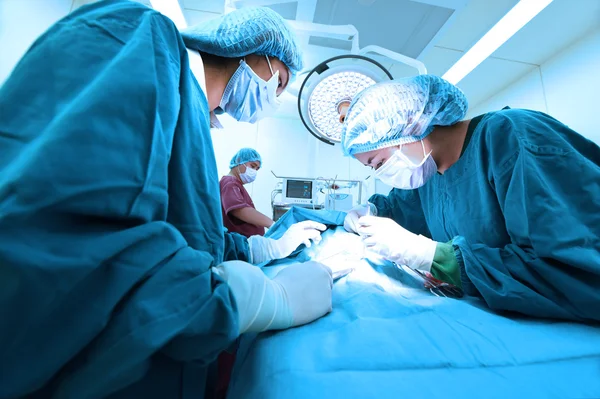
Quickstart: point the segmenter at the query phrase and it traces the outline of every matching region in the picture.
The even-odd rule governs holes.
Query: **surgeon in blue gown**
[[[209,393],[208,366],[243,333],[282,329],[311,322],[331,311],[331,270],[315,262],[292,265],[270,280],[254,264],[287,256],[300,245],[318,241],[323,225],[310,222],[293,225],[281,239],[250,238],[223,232],[217,171],[209,127],[218,124],[215,113],[225,112],[242,122],[254,122],[277,110],[278,96],[301,67],[301,55],[290,29],[279,15],[266,8],[245,8],[179,33],[170,19],[136,2],[111,0],[84,6],[54,25],[33,44],[0,90],[0,398],[36,397],[43,398],[202,398]]]
[[[387,195],[374,195],[368,204],[353,208],[345,218],[346,230],[359,233],[372,251],[394,262],[432,273],[436,278],[462,287],[467,294],[481,297],[493,310],[517,312],[537,317],[594,322],[600,321],[600,148],[548,114],[522,109],[506,109],[463,120],[468,106],[464,94],[456,87],[438,77],[424,75],[374,85],[353,98],[342,133],[343,152],[375,170],[375,176],[395,188]]]

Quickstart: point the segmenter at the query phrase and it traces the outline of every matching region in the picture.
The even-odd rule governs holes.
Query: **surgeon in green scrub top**
[[[215,380],[209,373],[218,355],[233,344],[241,333],[283,329],[311,322],[331,310],[332,271],[314,261],[290,266],[269,280],[255,264],[288,255],[300,245],[319,240],[325,226],[310,222],[294,225],[278,241],[262,237],[253,242],[240,235],[225,232],[221,217],[217,168],[210,135],[210,124],[219,125],[215,114],[225,112],[241,122],[253,123],[277,110],[278,96],[302,67],[300,51],[289,27],[279,15],[267,8],[245,8],[179,32],[168,18],[135,1],[107,0],[84,6],[55,24],[35,42],[0,89],[0,398],[200,398],[212,395]]]
[[[426,271],[441,280],[462,287],[467,294],[481,297],[493,310],[518,312],[529,316],[584,321],[600,321],[600,147],[545,113],[519,109],[506,109],[463,120],[467,110],[467,99],[458,88],[438,77],[424,75],[374,85],[353,98],[342,133],[342,151],[375,170],[375,176],[395,188],[387,195],[374,195],[369,205],[355,207],[345,218],[346,229],[360,234],[368,248],[391,261]],[[373,211],[368,216],[366,207]]]

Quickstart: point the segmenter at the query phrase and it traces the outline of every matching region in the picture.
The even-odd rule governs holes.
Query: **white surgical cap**
[[[229,165],[230,169],[232,169],[237,166],[250,162],[256,161],[262,163],[261,155],[255,150],[251,148],[242,148],[235,154],[231,160]]]
[[[277,58],[287,66],[291,73],[291,80],[302,68],[302,53],[293,30],[279,14],[267,7],[248,7],[239,9],[215,19],[209,20],[190,27],[180,32],[187,47],[218,56],[233,58],[242,57],[250,54],[263,55]]]
[[[348,110],[345,123],[342,129],[341,142],[345,155],[352,155],[397,145],[420,141],[430,134],[435,126],[449,126],[461,121],[466,114],[468,103],[464,94],[460,89],[439,77],[431,75],[420,75],[415,77],[407,78],[376,84],[360,92],[353,100]]]

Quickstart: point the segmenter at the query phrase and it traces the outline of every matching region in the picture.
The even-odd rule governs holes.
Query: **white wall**
[[[298,117],[268,118],[254,125],[238,123],[226,115],[218,117],[224,126],[222,130],[212,129],[212,135],[219,174],[224,175],[229,172],[229,162],[235,153],[242,147],[253,147],[260,153],[263,160],[263,164],[255,182],[246,186],[258,210],[271,217],[271,193],[276,187],[279,180],[272,175],[271,171],[280,176],[318,178],[357,179],[362,180],[369,176],[370,170],[353,159],[343,156],[339,146],[330,146],[314,138],[306,129]],[[363,202],[374,192],[374,185],[370,178],[363,187]],[[358,190],[352,190],[354,201],[358,201]]]
[[[20,59],[34,41],[54,23],[69,13],[73,0],[0,0],[0,85],[4,82]]]
[[[591,140],[600,144],[600,130],[598,126],[598,113],[600,86],[600,29],[597,29],[554,56],[516,82],[482,103],[475,105],[469,112],[469,118],[487,112],[500,109],[507,105],[514,108],[527,108],[545,112],[558,119]]]

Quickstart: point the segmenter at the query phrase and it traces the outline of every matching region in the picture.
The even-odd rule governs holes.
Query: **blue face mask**
[[[220,104],[220,108],[238,121],[245,122],[254,123],[263,118],[271,115],[278,109],[280,102],[277,96],[277,90],[279,83],[279,71],[273,73],[268,56],[267,61],[271,70],[272,76],[269,81],[265,81],[258,76],[247,64],[244,60],[240,61],[240,65],[229,81],[224,91]]]

